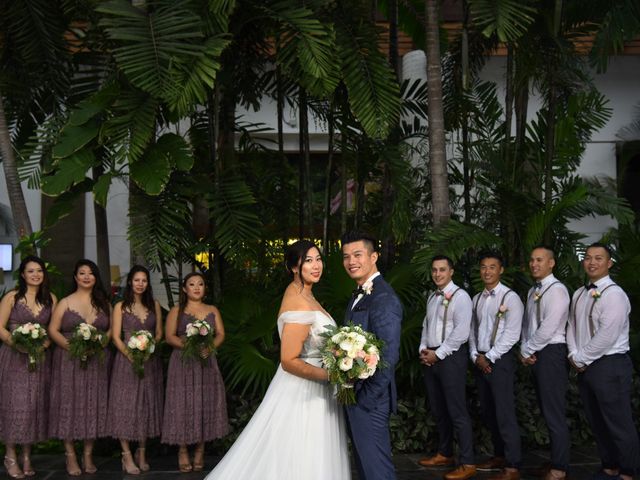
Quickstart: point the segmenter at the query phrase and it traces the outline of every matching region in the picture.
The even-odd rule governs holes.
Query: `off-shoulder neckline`
[[[278,319],[284,315],[288,314],[299,313],[319,313],[328,318],[332,319],[332,317],[327,313],[321,310],[288,310],[283,312],[278,315]]]

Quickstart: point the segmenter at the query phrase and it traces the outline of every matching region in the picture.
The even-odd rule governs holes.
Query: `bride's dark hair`
[[[315,248],[319,250],[315,243],[309,240],[304,239],[295,242],[287,247],[284,258],[285,260],[285,266],[289,274],[293,279],[294,275],[293,268],[298,267],[299,268],[306,257],[308,252],[313,248]],[[304,287],[304,282],[300,271],[300,282]]]

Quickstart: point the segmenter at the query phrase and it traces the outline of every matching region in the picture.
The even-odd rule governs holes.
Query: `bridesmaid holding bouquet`
[[[162,338],[162,321],[160,304],[153,297],[149,272],[145,267],[137,265],[132,268],[127,277],[123,301],[115,305],[112,318],[112,340],[118,351],[112,370],[108,405],[109,435],[120,440],[122,451],[122,468],[128,474],[136,475],[150,469],[145,457],[145,444],[147,438],[159,436],[161,431],[163,400],[163,380],[161,359],[153,353],[154,347]],[[142,348],[151,354],[141,366],[143,371],[139,374],[134,371],[134,358],[130,346],[132,333],[137,333],[136,337],[153,338],[148,343],[145,339]],[[129,441],[138,441],[138,448],[132,457]]]
[[[72,282],[73,292],[59,302],[53,313],[49,329],[49,335],[59,348],[54,349],[53,358],[50,395],[49,425],[49,437],[62,439],[64,443],[67,473],[72,476],[77,476],[82,473],[73,445],[73,440],[83,440],[83,453],[82,462],[85,473],[91,474],[97,471],[92,457],[95,438],[107,436],[107,405],[109,381],[108,356],[105,347],[90,356],[81,359],[72,357],[69,352],[71,339],[80,325],[87,324],[96,329],[98,340],[106,347],[110,334],[110,305],[96,264],[89,260],[83,259],[76,263]]]
[[[44,334],[51,317],[51,313],[56,303],[56,298],[49,290],[49,281],[44,260],[34,256],[26,256],[19,266],[18,284],[16,289],[6,294],[0,303],[0,338],[4,344],[0,348],[0,439],[6,446],[4,465],[10,478],[20,478],[36,475],[31,463],[31,443],[47,440],[47,394],[50,372],[50,358],[45,353],[50,343],[46,336],[31,340],[29,333],[38,330]],[[16,345],[15,336],[19,327],[27,332],[24,342],[32,344],[34,348],[26,350]],[[22,444],[22,470],[17,461],[16,444]]]
[[[200,471],[204,469],[204,442],[225,436],[229,430],[226,405],[226,395],[223,382],[214,353],[224,340],[224,327],[220,313],[215,306],[204,303],[205,289],[204,277],[198,271],[187,275],[183,280],[179,306],[172,308],[167,317],[165,336],[167,341],[174,349],[171,355],[168,370],[161,441],[168,444],[179,445],[178,464],[181,472]],[[188,336],[209,336],[212,328],[214,333],[212,344],[208,347],[202,346],[199,350],[200,359],[185,355],[184,347],[192,345],[191,340],[187,340]],[[205,321],[210,329],[202,328],[202,332],[197,333],[187,331],[188,325]],[[196,445],[192,466],[187,447],[190,443]]]

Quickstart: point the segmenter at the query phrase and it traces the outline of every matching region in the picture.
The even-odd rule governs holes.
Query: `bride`
[[[320,349],[324,339],[320,335],[327,325],[335,325],[334,321],[312,295],[312,286],[320,280],[323,268],[322,258],[314,242],[302,240],[290,245],[285,255],[286,267],[293,279],[284,292],[277,323],[281,342],[280,364],[261,404],[250,421],[229,451],[205,480],[259,479],[264,480],[349,480],[351,476],[343,412],[333,397],[333,388],[329,385],[327,372],[322,368]]]

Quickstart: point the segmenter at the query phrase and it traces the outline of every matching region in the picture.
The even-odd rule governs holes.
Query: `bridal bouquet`
[[[365,380],[373,375],[377,369],[384,367],[380,354],[384,343],[375,337],[372,333],[364,331],[360,326],[348,325],[341,327],[328,326],[326,331],[322,334],[327,340],[321,351],[324,365],[328,372],[330,383],[337,385],[337,399],[342,404],[347,405],[356,404],[354,385],[356,380]]]
[[[153,334],[147,330],[139,330],[133,332],[127,343],[127,349],[132,361],[133,370],[139,378],[144,378],[144,364],[151,356],[155,350],[155,342]]]
[[[215,353],[214,348],[214,332],[210,324],[204,320],[193,318],[193,321],[187,324],[185,331],[186,335],[182,352],[182,356],[183,360],[188,359],[199,359],[203,365],[207,364],[208,359],[201,356],[201,351],[208,349],[213,354]]]
[[[28,322],[14,329],[11,335],[14,347],[28,354],[28,371],[32,372],[36,370],[38,363],[41,363],[44,358],[44,344],[48,337],[46,329],[41,324]]]
[[[80,368],[86,369],[89,361],[93,356],[97,356],[102,361],[104,357],[104,348],[109,340],[105,334],[94,326],[83,322],[76,326],[69,340],[69,356],[74,359],[80,359]]]

